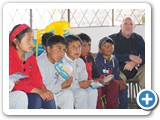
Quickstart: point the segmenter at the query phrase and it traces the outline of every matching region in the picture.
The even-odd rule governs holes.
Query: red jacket
[[[92,80],[96,78],[99,78],[99,75],[97,71],[97,67],[96,67],[94,58],[91,54],[90,52],[87,56],[80,56],[80,58],[82,58],[86,65],[86,69],[88,74],[88,80]]]
[[[24,61],[20,60],[20,59],[16,50],[13,46],[10,46],[9,49],[9,73],[10,75],[16,73],[16,72],[20,72],[29,76],[29,78],[27,78],[21,79],[19,83],[15,85],[12,91],[19,90],[25,91],[26,93],[30,93],[30,91],[34,88],[39,88],[43,86],[45,87],[45,86],[42,81],[42,77],[39,70],[36,60],[35,56],[32,54],[28,57],[26,61]]]

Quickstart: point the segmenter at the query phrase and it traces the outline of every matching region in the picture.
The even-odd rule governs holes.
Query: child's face
[[[111,56],[114,50],[114,44],[107,42],[105,42],[101,47],[100,51],[104,54],[103,55],[107,56]]]
[[[78,41],[72,41],[74,42],[70,42],[68,47],[67,48],[67,54],[70,59],[74,60],[80,56],[81,54],[81,43]]]
[[[87,42],[85,40],[82,44],[81,55],[83,56],[87,56],[89,53],[91,49],[91,42]]]
[[[34,44],[33,41],[33,36],[32,32],[27,32],[27,34],[26,32],[24,36],[19,43],[18,39],[15,43],[17,47],[16,48],[21,51],[26,52],[31,52]]]
[[[66,49],[66,45],[62,44],[63,43],[59,43],[57,44],[52,46],[52,47],[51,49],[48,45],[47,48],[48,58],[50,61],[50,62],[54,63],[60,61],[64,56]]]

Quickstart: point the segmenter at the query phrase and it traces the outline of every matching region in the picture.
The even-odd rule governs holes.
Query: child
[[[88,75],[88,80],[93,80],[91,79],[98,80],[100,76],[97,71],[97,66],[95,65],[95,61],[93,57],[90,52],[91,48],[91,38],[86,34],[82,33],[78,35],[82,40],[83,41],[82,46],[81,58],[83,59],[86,64],[86,68],[89,76]],[[102,95],[101,91],[102,92],[107,96],[110,96],[109,97],[106,97],[107,104],[106,108],[108,109],[115,108],[117,107],[118,95],[118,85],[116,81],[112,81],[109,85],[104,86],[104,88],[98,88],[98,94],[97,109],[101,109],[103,108],[102,101]],[[110,97],[111,95],[115,95],[112,97]]]
[[[52,92],[46,89],[45,85],[43,84],[42,79],[36,60],[35,56],[34,56],[32,51],[33,45],[33,36],[31,28],[28,25],[24,24],[18,24],[20,25],[16,25],[11,32],[9,38],[10,45],[9,50],[9,73],[10,75],[16,73],[16,72],[20,72],[30,77],[22,79],[20,79],[20,80],[17,84],[16,83],[12,91],[15,91],[20,90],[26,92],[28,97],[28,108],[31,109],[37,109],[41,108],[48,109],[53,109],[57,108],[55,106],[54,96]]]
[[[47,48],[46,44],[49,37],[53,36],[53,33],[49,32],[48,33],[44,33],[42,36],[42,45],[44,49],[44,50],[41,55],[46,54],[46,46]]]
[[[120,103],[119,108],[123,108],[127,109],[128,107],[127,89],[126,85],[123,81],[119,75],[120,74],[118,61],[117,60],[112,54],[114,50],[114,42],[111,38],[107,37],[102,38],[99,42],[99,51],[96,58],[96,64],[98,69],[98,73],[101,75],[105,75],[106,76],[110,74],[113,74],[115,76],[114,81],[117,80],[119,88],[119,101]],[[117,96],[116,99],[114,99],[114,96],[116,94],[111,94],[113,95],[107,96],[111,100],[117,100]],[[109,84],[110,85],[112,82]]]
[[[81,54],[80,58],[82,58],[86,65],[86,67],[88,75],[88,80],[92,80],[94,78],[99,78],[99,77],[96,66],[94,60],[94,59],[91,52],[90,53],[91,47],[91,38],[86,34],[82,33],[78,35],[81,39],[82,41],[82,45]]]
[[[71,65],[73,68],[73,82],[70,87],[73,92],[74,98],[74,107],[77,109],[94,109],[96,108],[97,98],[97,89],[93,89],[89,87],[88,75],[87,73],[85,64],[81,58],[79,58],[81,53],[81,48],[82,42],[80,38],[74,35],[69,35],[65,37],[68,43],[67,47],[67,51],[63,60],[68,61]]]
[[[42,56],[39,56],[37,59],[39,68],[42,75],[43,81],[47,88],[50,90],[54,93],[55,93],[57,101],[57,106],[61,108],[62,109],[72,109],[74,108],[73,103],[73,94],[71,90],[67,88],[69,88],[72,82],[72,78],[70,78],[67,80],[65,80],[61,81],[61,77],[58,73],[55,68],[55,63],[61,60],[64,56],[64,54],[66,50],[66,40],[62,37],[58,35],[54,35],[54,36],[49,37],[46,44],[46,52],[48,53]]]

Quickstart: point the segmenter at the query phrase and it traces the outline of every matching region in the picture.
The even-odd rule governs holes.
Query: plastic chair
[[[138,106],[136,100],[137,95],[140,90],[139,81],[138,80],[136,81],[131,80],[133,79],[129,79],[125,82],[129,85],[129,90],[128,88],[129,92],[129,107],[132,108],[138,108]]]

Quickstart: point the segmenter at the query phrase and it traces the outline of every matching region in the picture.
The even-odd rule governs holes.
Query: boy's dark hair
[[[115,44],[113,40],[109,37],[106,37],[102,38],[99,42],[99,49],[107,42],[113,44],[114,45]]]
[[[49,37],[46,43],[46,46],[50,46],[51,49],[52,47],[52,46],[57,44],[60,43],[61,43],[67,46],[67,42],[66,42],[65,38],[61,37],[63,36],[58,35],[54,35],[50,37]]]
[[[65,38],[67,42],[67,46],[68,46],[70,42],[77,41],[79,41],[82,46],[82,42],[81,38],[75,35],[69,35],[65,37]]]
[[[19,33],[18,34],[15,38],[19,41],[21,42],[21,41],[24,36],[26,32],[32,32],[32,30],[29,26],[28,28],[26,28]],[[17,27],[21,25],[22,24],[19,24],[15,26],[10,33],[9,36],[10,37],[12,33]],[[13,41],[11,44],[12,46],[16,46]]]
[[[46,46],[46,43],[49,37],[53,36],[53,33],[49,32],[48,33],[44,33],[42,36],[42,45],[45,46]]]
[[[85,41],[86,42],[91,42],[91,39],[87,34],[83,33],[79,33],[81,34],[76,35],[80,37],[83,42]]]

